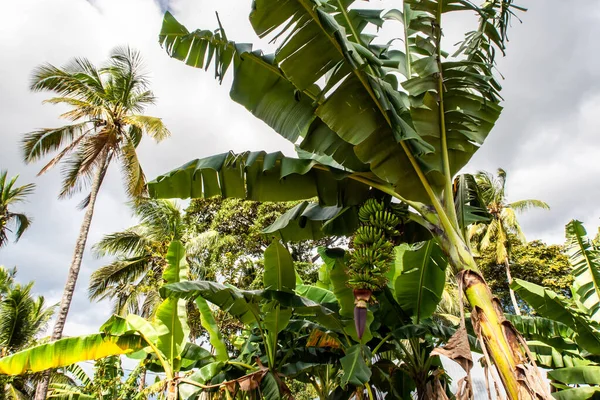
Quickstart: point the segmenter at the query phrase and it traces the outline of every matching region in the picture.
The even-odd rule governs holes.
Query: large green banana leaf
[[[280,134],[308,152],[330,156],[339,164],[352,171],[370,170],[383,182],[391,183],[397,192],[409,199],[432,201],[428,189],[440,194],[450,177],[465,164],[485,139],[500,113],[498,86],[491,73],[495,47],[503,48],[505,24],[497,28],[492,18],[507,19],[508,8],[490,7],[486,14],[481,12],[486,29],[468,35],[457,59],[441,60],[441,31],[431,29],[444,13],[452,11],[480,11],[476,6],[460,0],[448,1],[438,10],[436,2],[408,1],[404,10],[391,12],[384,16],[350,9],[352,1],[323,3],[315,0],[299,0],[289,1],[261,0],[255,2],[250,20],[260,38],[269,35],[279,37],[279,47],[273,56],[265,56],[246,45],[237,45],[227,40],[222,29],[215,34],[205,31],[190,32],[167,12],[159,39],[169,55],[197,67],[207,67],[213,62],[219,80],[233,62],[234,76],[231,97]],[[406,46],[403,50],[372,44],[372,36],[362,33],[368,22],[380,26],[393,18],[405,24]],[[176,186],[190,184],[171,176],[167,178]],[[408,79],[400,86],[397,76],[398,72]],[[174,189],[171,194],[190,192]]]
[[[591,319],[600,323],[600,253],[586,236],[586,231],[581,222],[573,219],[566,227],[566,251],[569,257],[569,261],[573,268],[572,274],[574,278],[573,286],[577,301],[581,303],[589,312]]]
[[[559,400],[577,400],[596,399],[600,394],[600,370],[600,366],[588,365],[590,366],[578,366],[553,370],[548,372],[548,376],[555,381],[569,385],[583,385],[580,387],[562,390],[554,394],[554,397]]]
[[[186,301],[182,299],[168,297],[158,306],[154,320],[154,326],[158,335],[156,345],[158,349],[166,358],[169,367],[176,371],[180,368],[181,356],[185,346],[186,341],[189,335],[189,328],[187,322],[187,316]],[[163,273],[163,278],[166,283],[175,283],[187,280],[188,270],[185,248],[180,241],[175,240],[170,243],[166,257],[168,264]]]
[[[518,279],[514,279],[511,287],[519,296],[535,309],[540,316],[562,323],[572,329],[575,333],[574,339],[577,344],[590,353],[594,355],[600,355],[600,326],[575,307],[572,301],[550,290],[538,285]]]
[[[580,366],[568,368],[563,368],[548,372],[548,376],[557,381],[569,384],[577,384],[600,385],[600,366],[590,365],[588,366]]]
[[[583,354],[581,354],[578,347],[574,350],[567,350],[559,348],[556,348],[543,341],[533,340],[528,340],[527,344],[538,366],[551,369],[577,366],[590,364],[590,361],[586,360]]]
[[[208,304],[205,299],[200,296],[195,299],[195,301],[198,307],[203,328],[208,332],[210,344],[212,345],[215,352],[215,357],[217,361],[226,361],[230,358],[221,333]]]
[[[95,360],[114,355],[129,354],[145,348],[148,344],[140,335],[128,334],[118,336],[102,333],[78,337],[66,338],[54,342],[33,347],[0,359],[0,373],[8,375],[19,375],[29,372],[38,372],[53,368],[64,367],[68,365],[87,360]]]
[[[292,258],[288,250],[276,238],[267,248],[264,253],[264,266],[263,283],[266,290],[273,291],[293,293],[296,286],[296,274]],[[292,316],[292,310],[281,305],[278,301],[272,300],[263,305],[262,310],[264,314],[263,321],[267,336],[268,343],[264,343],[268,346],[270,358],[269,365],[271,368],[275,368],[275,356],[277,352],[278,342],[277,338],[280,332],[286,328]]]
[[[396,268],[399,273],[395,279],[394,284],[395,296],[401,308],[412,317],[415,323],[432,315],[441,299],[445,284],[447,261],[441,249],[433,239],[413,246],[405,244],[397,247],[395,252],[396,262]]]
[[[263,276],[264,287],[266,290],[287,291],[292,292],[296,286],[296,276],[292,258],[288,250],[283,246],[279,240],[273,240],[264,253],[264,258],[265,270]]]
[[[303,201],[292,208],[282,215],[272,224],[262,231],[267,235],[280,238],[285,242],[294,242],[306,240],[318,240],[327,236],[343,236],[350,235],[355,231],[358,226],[358,220],[357,207],[353,206],[349,207],[324,207],[314,203]]]
[[[577,347],[574,341],[576,333],[572,328],[563,323],[550,319],[541,317],[519,316],[509,314],[505,314],[506,317],[523,336],[527,340],[537,340],[546,343],[559,350],[575,350]]]
[[[358,386],[361,386],[368,382],[371,376],[371,369],[366,365],[365,358],[372,358],[369,349],[365,346],[358,344],[346,349],[346,354],[340,361],[342,365],[344,373],[341,379],[341,385],[344,389],[348,383]]]
[[[193,161],[149,183],[148,188],[152,197],[163,198],[188,198],[209,197],[217,195],[225,197],[234,197],[259,201],[285,201],[302,200],[318,197],[320,204],[327,206],[348,206],[357,205],[366,199],[370,186],[358,181],[369,178],[376,179],[370,173],[360,174],[351,173],[325,166],[313,160],[289,158],[280,153],[247,152],[242,154],[226,153]]]

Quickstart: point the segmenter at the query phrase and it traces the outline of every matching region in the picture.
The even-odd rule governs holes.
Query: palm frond
[[[63,68],[59,68],[49,64],[45,64],[38,67],[33,71],[30,88],[33,91],[52,91],[63,97],[70,97],[100,105],[106,103],[104,96],[105,96],[104,86],[98,70],[86,59],[80,58],[76,58]]]
[[[116,294],[111,292],[111,288],[124,284],[132,283],[136,281],[150,269],[150,263],[153,258],[149,255],[145,255],[139,257],[117,260],[105,266],[101,267],[94,272],[91,277],[88,289],[88,295],[91,300],[100,300],[108,297],[112,297]]]
[[[106,235],[97,243],[93,247],[93,252],[96,257],[103,257],[109,255],[140,256],[146,253],[146,248],[148,248],[152,245],[152,241],[145,234],[145,229],[139,225],[121,232],[117,232]]]
[[[121,160],[122,173],[124,178],[125,190],[129,197],[135,199],[147,194],[146,183],[146,179],[137,155],[134,143],[132,142],[130,138],[125,138],[119,149],[120,151],[119,155]]]
[[[507,231],[515,235],[519,241],[526,244],[526,239],[524,234],[517,219],[515,211],[511,208],[504,207],[500,215],[500,222]]]
[[[104,107],[101,105],[91,103],[87,101],[65,96],[58,97],[54,97],[43,101],[43,104],[64,104],[73,107],[72,109],[60,115],[60,117],[74,121],[84,118],[87,120],[99,120],[103,118],[105,111]]]
[[[485,249],[489,247],[494,240],[496,240],[498,233],[500,229],[498,219],[493,219],[487,226],[484,234],[481,240],[480,245],[480,249]]]
[[[525,200],[521,200],[517,201],[507,204],[507,207],[511,208],[517,212],[521,212],[526,211],[532,209],[546,209],[546,210],[550,209],[549,205],[541,200],[531,199],[527,199]]]
[[[136,216],[140,218],[141,224],[146,225],[149,229],[149,233],[154,240],[163,241],[168,241],[181,238],[183,234],[183,217],[181,209],[177,202],[171,200],[159,199],[144,200],[135,205],[134,211]]]
[[[57,150],[66,144],[70,144],[79,137],[84,135],[89,132],[86,128],[89,123],[87,121],[81,123],[63,126],[58,128],[44,129],[34,131],[25,135],[22,141],[22,151],[24,160],[28,163],[37,160],[50,152]]]
[[[19,240],[23,234],[30,226],[33,220],[26,215],[21,213],[8,213],[9,224],[11,221],[15,226],[15,243]]]
[[[44,301],[43,297],[34,298],[31,294],[32,283],[23,286],[18,284],[8,288],[7,293],[0,303],[0,346],[10,352],[22,349],[32,343],[39,332],[43,329],[53,313],[53,307],[46,307]]]
[[[134,107],[139,107],[139,104],[131,104],[131,98],[141,93],[146,92],[149,84],[148,76],[143,71],[143,61],[140,53],[128,47],[116,47],[111,53],[109,61],[105,67],[100,70],[108,74],[107,92],[111,102],[118,104],[126,110],[131,111]]]
[[[103,171],[96,171],[97,167],[103,163],[102,157],[112,158],[111,146],[113,145],[110,132],[104,131],[88,137],[79,144],[75,153],[70,156],[63,165],[62,171],[63,180],[59,198],[68,197],[78,192],[91,184],[93,178],[95,173],[101,173],[103,178],[110,161],[105,162],[105,167]]]
[[[137,114],[133,115],[129,115],[123,118],[123,121],[128,124],[133,125],[141,129],[144,133],[148,135],[158,142],[170,136],[170,132],[163,123],[162,119],[155,117]]]

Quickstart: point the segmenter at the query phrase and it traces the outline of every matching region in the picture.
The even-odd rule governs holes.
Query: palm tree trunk
[[[74,252],[63,294],[58,312],[56,321],[51,338],[51,342],[61,338],[64,327],[73,296],[81,265],[83,255],[94,211],[95,202],[108,164],[108,153],[105,149],[100,155],[100,164],[97,169],[91,188],[90,197],[76,243]],[[43,377],[36,389],[35,400],[46,400],[50,376],[50,370],[45,372]]]
[[[514,292],[510,286],[512,282],[512,277],[510,271],[510,267],[508,259],[508,257],[506,257],[504,262],[506,271],[507,278],[509,286],[509,292],[513,306],[516,315],[521,316],[521,314],[519,306]]]

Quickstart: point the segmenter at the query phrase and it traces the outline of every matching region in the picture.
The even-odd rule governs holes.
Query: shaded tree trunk
[[[512,282],[512,277],[510,271],[510,267],[508,259],[508,257],[506,257],[504,262],[505,266],[506,273],[509,286],[509,292],[513,307],[516,315],[521,316],[520,308],[519,308],[517,300],[514,292],[510,286]]]
[[[97,169],[91,188],[89,200],[76,243],[73,256],[63,294],[57,315],[57,318],[51,338],[51,342],[61,338],[75,289],[91,223],[94,211],[95,202],[108,165],[108,154],[105,149],[100,155],[100,164]],[[38,385],[36,389],[35,400],[46,400],[50,376],[50,369],[44,373],[43,378]]]
[[[138,388],[138,392],[141,393],[142,393],[146,386],[146,378],[147,370],[145,366],[144,366],[141,374]],[[146,396],[142,396],[142,399],[146,399]]]

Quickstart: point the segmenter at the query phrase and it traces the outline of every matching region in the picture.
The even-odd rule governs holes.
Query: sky
[[[76,207],[82,196],[67,200],[57,200],[61,172],[57,169],[36,178],[43,162],[26,166],[21,160],[19,144],[23,134],[40,128],[60,126],[61,107],[42,104],[48,93],[31,93],[28,88],[31,71],[38,65],[46,62],[61,66],[74,57],[84,57],[100,65],[114,47],[127,44],[142,52],[158,102],[146,114],[161,117],[172,133],[172,137],[159,144],[146,140],[140,145],[139,156],[149,180],[193,159],[229,151],[259,150],[293,152],[293,146],[229,98],[227,81],[221,87],[209,72],[194,69],[168,57],[157,42],[164,10],[168,9],[191,30],[196,28],[215,29],[217,11],[230,39],[242,42],[257,41],[247,18],[251,5],[251,0],[52,0],[1,0],[5,17],[0,25],[0,53],[3,57],[0,67],[0,170],[8,170],[10,175],[20,174],[19,184],[34,182],[37,186],[35,194],[18,209],[33,217],[34,223],[18,243],[11,243],[0,251],[0,265],[18,267],[20,281],[35,280],[35,292],[45,295],[49,303],[57,303],[60,299],[83,214]],[[541,239],[548,243],[563,243],[565,223],[574,218],[584,221],[593,235],[600,223],[600,137],[596,118],[600,111],[600,59],[595,38],[600,37],[600,1],[579,0],[575,3],[556,0],[533,1],[521,0],[518,4],[530,10],[520,16],[523,22],[514,21],[509,36],[507,57],[498,60],[503,82],[504,112],[488,139],[463,172],[494,171],[500,167],[508,171],[507,192],[509,201],[531,198],[544,200],[551,206],[551,211],[530,211],[518,217],[528,239]],[[106,234],[127,228],[136,222],[130,216],[118,168],[112,167],[101,189],[88,241],[88,248]],[[71,335],[95,332],[109,314],[108,304],[92,305],[87,299],[87,287],[92,271],[111,260],[96,260],[87,250],[64,334]],[[452,19],[444,32],[448,43],[454,43],[471,19]],[[367,6],[383,8],[397,5],[398,0],[374,1]]]

